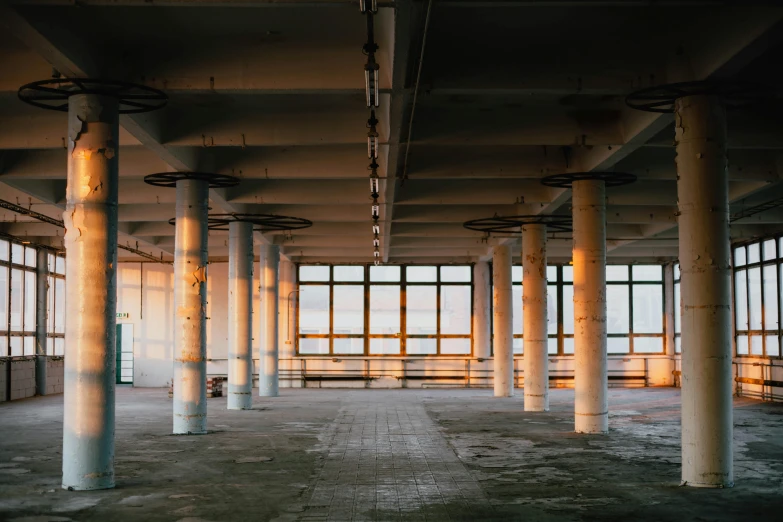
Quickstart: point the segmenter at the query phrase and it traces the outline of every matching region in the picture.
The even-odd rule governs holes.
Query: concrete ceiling
[[[783,7],[714,2],[485,1],[435,0],[431,5],[425,0],[382,1],[376,24],[381,78],[380,133],[382,256],[388,262],[462,262],[486,259],[494,242],[516,238],[487,239],[462,227],[463,221],[495,215],[569,212],[570,192],[541,186],[540,177],[569,170],[617,169],[638,175],[637,184],[607,191],[609,250],[615,261],[666,260],[677,257],[676,184],[672,117],[631,111],[623,105],[624,95],[638,88],[669,82],[734,76],[780,84],[783,74]],[[65,203],[66,115],[25,105],[15,97],[19,85],[51,77],[53,67],[67,76],[95,76],[139,82],[165,90],[171,99],[164,111],[121,118],[120,178],[120,242],[170,260],[174,250],[174,191],[144,185],[142,176],[159,171],[194,170],[235,174],[243,180],[237,188],[210,191],[214,212],[263,212],[305,217],[316,223],[312,228],[287,234],[257,234],[257,243],[277,243],[291,260],[306,262],[372,262],[372,249],[363,80],[365,21],[355,0],[214,0],[22,0],[0,3],[0,107],[0,197],[60,219]],[[783,110],[767,107],[762,111],[732,112],[729,116],[730,193],[733,212],[783,196]],[[0,232],[60,246],[62,230],[0,209]],[[783,206],[735,222],[731,236],[740,240],[783,230]],[[562,234],[551,241],[550,258],[565,262],[570,256],[571,239]],[[209,256],[217,260],[228,256],[226,233],[210,232]],[[120,251],[121,260],[138,260],[131,253]]]

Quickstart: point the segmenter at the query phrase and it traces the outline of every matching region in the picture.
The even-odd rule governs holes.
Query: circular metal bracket
[[[209,230],[229,230],[230,223],[235,222],[243,222],[252,224],[254,230],[263,232],[272,231],[281,231],[298,230],[308,228],[314,225],[312,221],[302,218],[269,214],[258,214],[233,213],[229,214],[213,214],[209,216]]]
[[[537,224],[546,225],[547,228],[555,232],[572,232],[572,220],[571,216],[558,215],[519,215],[517,216],[494,216],[490,218],[486,218],[471,220],[463,223],[463,227],[467,229],[482,232],[487,234],[498,233],[508,234],[520,232],[520,228],[526,225]]]
[[[547,176],[541,179],[541,183],[546,186],[560,188],[571,188],[573,183],[577,181],[592,180],[603,181],[606,187],[615,187],[630,184],[635,182],[637,178],[634,174],[619,172],[607,171],[603,172],[598,171],[594,172],[583,172],[559,174]]]
[[[195,172],[166,172],[162,173],[151,174],[144,177],[145,183],[158,187],[175,188],[178,181],[185,180],[199,180],[208,182],[210,188],[224,188],[236,186],[240,183],[240,179],[234,176],[222,174]]]
[[[164,107],[168,100],[167,94],[157,89],[143,85],[120,81],[71,78],[73,79],[50,79],[33,82],[22,86],[18,91],[18,96],[21,101],[40,108],[59,111],[68,111],[68,98],[73,95],[90,94],[114,97],[119,101],[119,114],[133,114],[153,111]]]
[[[774,98],[773,94],[769,89],[757,84],[746,82],[708,80],[704,81],[671,83],[647,88],[636,91],[628,95],[625,100],[627,106],[634,109],[648,112],[663,113],[674,113],[676,100],[683,97],[704,95],[720,97],[727,108],[738,108]]]

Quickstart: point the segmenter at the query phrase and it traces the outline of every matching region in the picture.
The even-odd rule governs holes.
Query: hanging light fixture
[[[370,118],[368,119],[367,126],[369,130],[367,134],[368,146],[368,159],[377,159],[378,155],[379,136],[376,127],[378,123],[374,110],[372,110]]]
[[[377,0],[359,0],[361,13],[365,14],[368,10],[373,13],[377,13],[378,7]]]
[[[369,54],[367,62],[365,66],[365,77],[366,99],[367,107],[379,107],[379,64],[375,61],[374,54]]]

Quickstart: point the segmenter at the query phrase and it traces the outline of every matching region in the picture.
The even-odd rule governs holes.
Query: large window
[[[681,280],[680,267],[679,263],[675,263],[673,268],[674,290],[674,327],[675,349],[675,353],[682,353],[681,338]]]
[[[34,248],[15,242],[0,239],[0,356],[26,356],[35,354],[36,306],[36,252]]]
[[[734,248],[734,289],[736,340],[736,355],[741,356],[754,356],[781,357],[780,336],[781,283],[780,268],[783,261],[783,238],[773,238],[740,246]]]
[[[609,355],[626,354],[664,354],[664,294],[663,265],[606,265],[607,291],[607,350]],[[549,265],[547,269],[548,289],[548,354],[553,355],[574,355],[573,267],[569,265],[557,266]],[[523,354],[522,275],[522,266],[513,266],[512,270],[513,298],[514,354]]]
[[[303,265],[298,268],[299,293],[297,327],[297,352],[302,355],[470,355],[472,351],[472,271],[470,266],[415,266]]]
[[[55,355],[60,356],[64,355],[65,301],[65,257],[49,253],[47,257],[48,267],[47,284],[47,304],[48,308],[47,321],[47,355]]]

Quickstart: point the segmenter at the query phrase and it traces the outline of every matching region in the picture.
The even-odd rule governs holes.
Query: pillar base
[[[549,411],[549,405],[548,398],[544,396],[534,395],[524,395],[524,411],[533,412],[545,412]]]
[[[252,397],[251,393],[245,392],[238,393],[234,392],[229,392],[227,400],[227,409],[232,410],[247,410],[252,408]]]
[[[608,433],[608,412],[600,414],[584,414],[576,413],[575,420],[575,433],[594,434],[604,434]]]
[[[681,487],[705,488],[710,489],[715,489],[734,488],[734,482],[731,482],[723,484],[716,484],[693,482],[683,480],[680,484]]]

